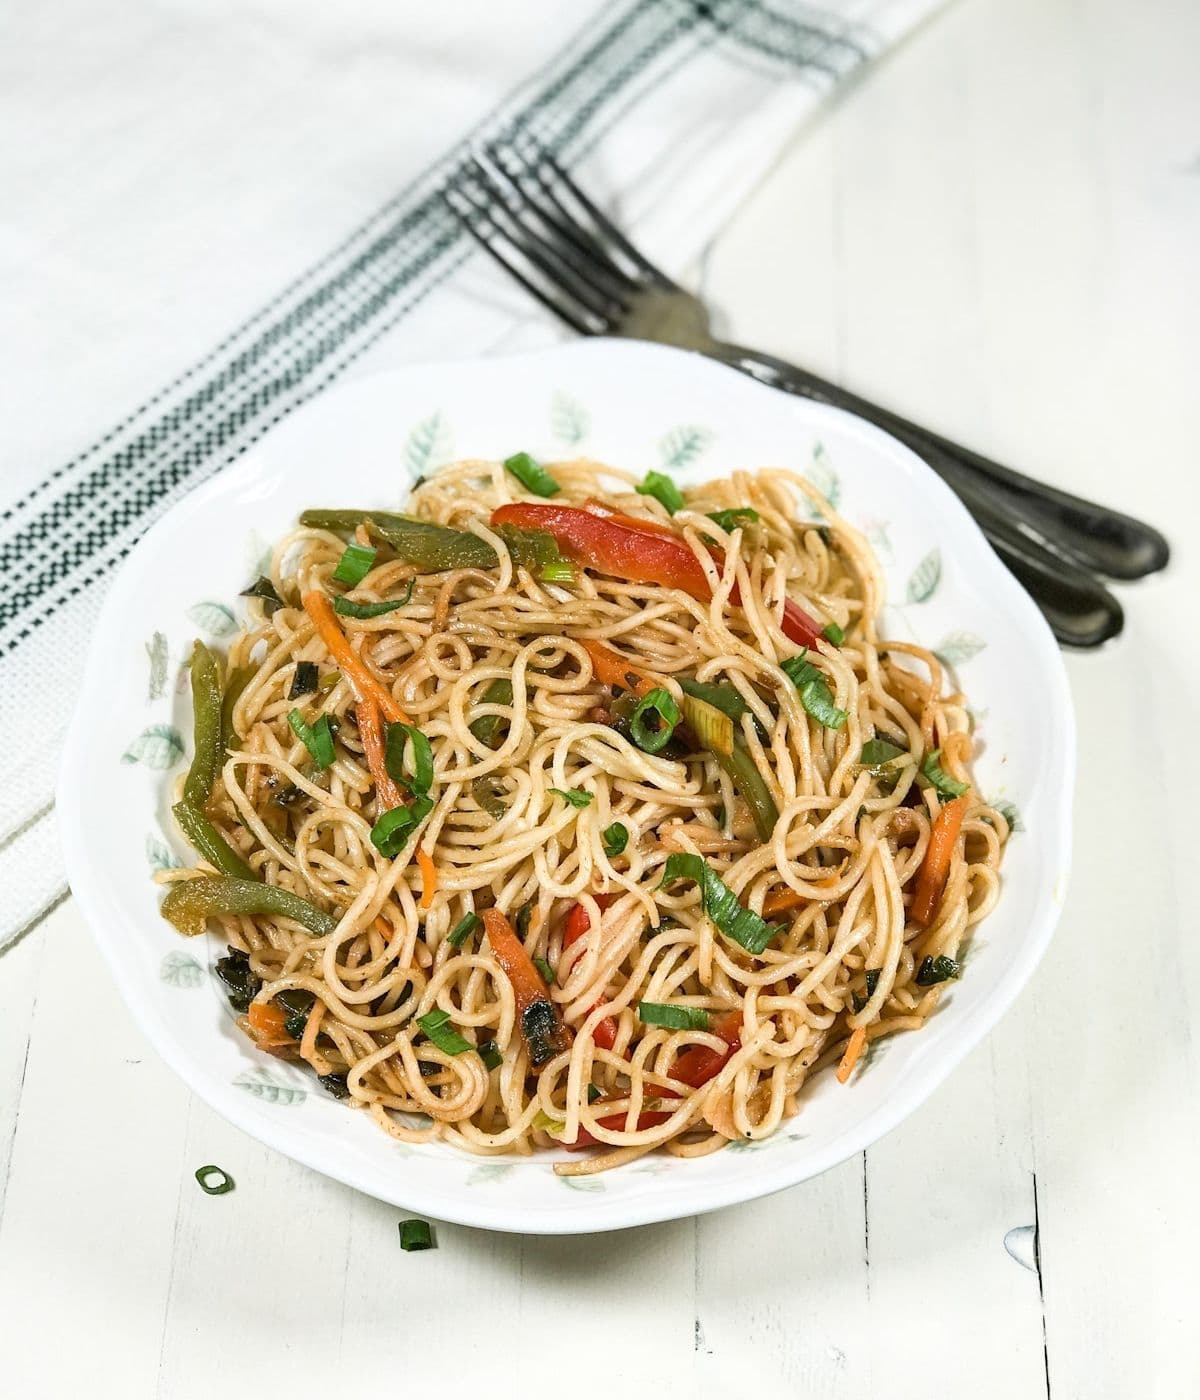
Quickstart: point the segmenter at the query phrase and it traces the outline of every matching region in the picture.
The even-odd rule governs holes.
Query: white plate
[[[64,756],[57,803],[71,886],[132,1012],[164,1058],[205,1101],[251,1135],[318,1170],[395,1205],[465,1224],[530,1233],[588,1232],[687,1216],[795,1185],[872,1144],[918,1106],[1000,1017],[1041,958],[1057,918],[1067,882],[1075,737],[1064,667],[1048,628],[949,490],[901,444],[850,415],[777,392],[694,355],[631,342],[590,341],[514,358],[419,367],[361,379],[329,392],[290,417],[245,456],[172,509],[137,545],[111,588],[98,625]],[[152,867],[190,859],[171,831],[167,808],[171,780],[184,762],[191,717],[180,665],[197,633],[218,644],[237,626],[238,592],[256,575],[265,548],[308,506],[397,506],[414,476],[456,456],[497,457],[522,448],[548,458],[580,453],[634,468],[663,468],[688,482],[764,465],[799,467],[871,539],[889,578],[885,634],[916,639],[952,661],[974,708],[983,747],[975,772],[985,797],[1012,805],[1021,817],[1003,865],[1003,899],[972,941],[966,971],[923,1031],[883,1043],[849,1088],[826,1075],[813,1083],[800,1114],[768,1141],[688,1161],[657,1155],[601,1177],[570,1179],[554,1176],[546,1157],[482,1160],[441,1145],[402,1146],[324,1093],[306,1071],[256,1055],[236,1027],[210,968],[223,950],[213,936],[185,941],[162,920]]]

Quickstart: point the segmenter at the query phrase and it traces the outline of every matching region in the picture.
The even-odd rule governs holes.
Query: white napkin
[[[147,526],[191,487],[232,460],[281,416],[340,376],[399,363],[516,348],[563,335],[561,327],[477,251],[435,195],[468,146],[519,123],[557,151],[587,189],[668,272],[686,268],[829,90],[942,3],[929,0],[581,0],[410,6],[364,0],[349,9],[305,0],[133,0],[119,8],[64,0],[13,12],[0,51],[0,176],[0,304],[4,309],[0,499],[0,719],[8,770],[0,791],[0,946],[32,924],[65,890],[52,813],[58,754],[93,621],[112,570]]]

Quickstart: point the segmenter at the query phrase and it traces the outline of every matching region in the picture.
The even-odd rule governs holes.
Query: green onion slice
[[[862,765],[874,768],[889,763],[905,754],[906,750],[883,738],[877,737],[865,742],[859,760]]]
[[[709,1013],[703,1009],[679,1005],[654,1003],[642,1001],[638,1005],[638,1017],[645,1023],[675,1030],[707,1030],[709,1026]]]
[[[526,568],[543,582],[571,583],[577,580],[576,566],[560,552],[557,539],[548,531],[519,529],[503,525],[498,532],[504,541],[515,564]]]
[[[743,525],[759,521],[761,515],[755,510],[748,507],[726,509],[709,513],[709,517],[724,530],[730,532]]]
[[[959,962],[945,955],[933,957],[927,956],[920,965],[915,980],[918,986],[933,986],[960,977],[961,967]]]
[[[319,682],[317,665],[309,661],[299,661],[296,666],[287,696],[288,699],[295,699],[317,691]]]
[[[572,806],[578,808],[586,807],[593,801],[593,794],[581,789],[575,788],[565,790],[553,787],[548,789],[549,793],[562,798]]]
[[[242,590],[240,596],[260,599],[264,614],[269,617],[279,608],[285,606],[284,601],[279,595],[270,579],[261,575],[255,582],[246,589]]]
[[[793,682],[799,692],[802,705],[808,714],[826,728],[839,729],[843,727],[848,714],[834,704],[833,698],[823,674],[817,667],[805,659],[806,652],[799,656],[790,658],[781,664],[781,668]]]
[[[504,1061],[495,1040],[488,1040],[478,1047],[478,1052],[487,1070],[498,1068]]]
[[[680,711],[669,691],[660,687],[650,691],[640,700],[630,716],[629,726],[631,736],[637,746],[647,753],[656,754],[667,745],[680,719]],[[650,724],[651,715],[657,718],[657,724]]]
[[[689,879],[701,887],[704,911],[720,931],[754,955],[760,955],[781,929],[768,923],[759,915],[743,907],[729,888],[699,854],[673,853],[667,860],[659,889],[678,879]]]
[[[476,913],[472,912],[465,915],[446,937],[450,946],[458,948],[482,925],[482,921]]]
[[[374,564],[378,552],[373,546],[366,546],[353,542],[346,547],[331,577],[336,581],[351,587],[357,586],[370,571]]]
[[[424,1219],[405,1219],[399,1223],[400,1243],[402,1250],[409,1252],[432,1249],[436,1247],[429,1224]]]
[[[450,1015],[443,1009],[437,1008],[417,1018],[417,1023],[430,1041],[445,1053],[454,1056],[476,1048],[456,1031],[449,1027]]]
[[[968,791],[970,784],[953,779],[940,766],[940,749],[933,749],[926,754],[921,765],[921,773],[940,794],[951,797],[959,797]]]
[[[410,579],[408,590],[404,598],[388,601],[361,603],[355,602],[343,596],[338,596],[333,599],[334,611],[341,615],[361,620],[370,619],[390,613],[404,606],[410,599],[414,581]]]
[[[546,959],[535,956],[531,960],[546,983],[549,986],[554,984],[556,975],[554,970]]]
[[[836,622],[831,622],[822,629],[822,636],[835,646],[840,646],[844,643],[845,637],[844,631]]]
[[[685,505],[683,494],[671,478],[660,472],[652,470],[648,472],[643,482],[636,487],[637,493],[653,497],[660,502],[671,516]]]
[[[229,1193],[235,1188],[235,1183],[232,1177],[219,1166],[210,1164],[201,1167],[194,1172],[195,1178],[203,1191],[207,1194],[217,1196]]]
[[[415,726],[398,723],[389,723],[386,728],[385,769],[396,783],[409,787],[414,794],[427,795],[431,787],[434,774],[432,750],[429,739]],[[412,768],[406,768],[405,758],[411,744]]]
[[[288,714],[288,724],[307,749],[318,769],[323,770],[331,766],[334,761],[334,741],[329,716],[323,713],[311,727],[306,723],[300,710],[296,708]]]
[[[504,460],[504,466],[527,490],[539,496],[548,497],[558,494],[560,488],[557,482],[529,453],[519,452]]]
[[[621,855],[626,849],[629,838],[629,833],[627,828],[623,823],[615,822],[603,831],[602,838],[605,855],[610,858]]]
[[[406,844],[410,836],[432,810],[435,803],[429,797],[422,795],[417,797],[409,804],[393,808],[381,816],[371,831],[371,840],[381,855],[390,858],[397,856]]]

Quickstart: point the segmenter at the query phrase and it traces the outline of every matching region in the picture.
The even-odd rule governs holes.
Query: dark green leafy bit
[[[614,822],[602,832],[603,847],[606,857],[613,858],[620,855],[626,850],[629,838],[628,828],[623,823]]]
[[[336,1099],[343,1099],[348,1098],[350,1094],[345,1073],[331,1073],[317,1076],[318,1081],[327,1092]]]
[[[458,948],[474,933],[482,926],[482,921],[476,913],[472,912],[465,915],[447,936],[447,941],[450,946]]]
[[[298,989],[288,989],[277,994],[274,999],[285,1013],[285,1033],[298,1042],[302,1037],[315,998],[311,993]]]
[[[513,921],[516,934],[523,943],[527,938],[535,902],[531,900],[522,905],[516,913]]]
[[[217,1196],[229,1193],[235,1189],[235,1182],[231,1176],[218,1166],[210,1164],[200,1167],[194,1174],[196,1179],[201,1188],[206,1194]]]
[[[589,1083],[587,1087],[587,1101],[590,1105],[603,1096],[602,1090],[595,1084]]]
[[[401,852],[414,831],[433,809],[433,799],[419,794],[411,803],[394,808],[383,814],[371,830],[371,840],[380,854],[388,858],[393,858]]]
[[[478,1047],[478,1052],[488,1072],[498,1067],[504,1062],[495,1039],[490,1039]]]
[[[374,564],[378,552],[374,547],[366,546],[353,542],[346,547],[332,575],[334,581],[353,587],[357,586],[370,571]]]
[[[855,1013],[860,1012],[866,1005],[877,989],[881,969],[868,969],[865,974],[865,995],[855,992],[852,996],[852,1003]]]
[[[333,599],[333,609],[338,614],[360,620],[369,620],[390,613],[403,607],[411,597],[414,581],[410,579],[408,590],[403,598],[387,601],[359,603],[340,595]]]
[[[471,791],[476,804],[496,822],[506,815],[507,808],[503,798],[503,788],[499,779],[493,774],[488,774],[474,780]]]
[[[844,643],[845,637],[844,631],[836,622],[831,622],[822,629],[822,636],[828,641],[835,646],[840,646]]]
[[[432,1043],[445,1053],[454,1056],[476,1048],[460,1034],[449,1026],[450,1016],[444,1009],[437,1008],[416,1019],[417,1023]]]
[[[802,705],[809,715],[826,728],[838,729],[844,726],[847,716],[846,712],[835,705],[827,683],[822,672],[807,660],[805,652],[783,662],[781,668],[793,682],[799,692]]]
[[[585,790],[574,788],[565,790],[557,788],[549,788],[548,793],[560,797],[574,807],[579,808],[587,807],[593,801],[593,795]]]
[[[322,771],[331,766],[334,761],[334,737],[330,722],[330,717],[323,713],[312,726],[306,723],[300,710],[296,707],[288,715],[289,726],[304,745],[317,768]]]
[[[540,999],[529,1004],[521,1015],[521,1030],[530,1054],[530,1061],[533,1068],[540,1068],[558,1053],[562,1036],[562,1032],[557,1013],[552,1003],[547,1000]]]
[[[630,717],[629,726],[633,742],[644,751],[651,754],[658,754],[666,746],[680,720],[679,709],[669,691],[660,687],[652,690],[639,700]]]
[[[401,1248],[407,1252],[432,1249],[436,1247],[431,1228],[426,1221],[414,1218],[400,1222],[399,1229]]]
[[[259,599],[262,604],[264,614],[270,616],[277,610],[285,605],[284,600],[279,595],[270,579],[261,575],[253,584],[241,592],[240,596]]]
[[[743,907],[729,888],[700,855],[674,852],[667,860],[660,889],[679,879],[689,879],[701,887],[704,912],[720,931],[754,955],[761,955],[772,939],[782,931],[780,927],[768,924],[761,916]]]
[[[493,749],[498,748],[509,727],[509,718],[495,714],[487,714],[477,718],[468,726],[473,736],[488,747]],[[499,678],[489,683],[481,698],[481,704],[510,707],[513,702],[513,690],[511,679]]]
[[[519,452],[504,460],[504,466],[528,491],[542,497],[549,497],[557,494],[560,489],[559,485],[551,475],[527,452]]]
[[[319,682],[318,666],[314,663],[309,661],[299,661],[296,666],[287,696],[289,701],[317,691]]]
[[[638,1005],[638,1018],[645,1023],[675,1030],[707,1030],[709,1026],[709,1013],[703,1009],[679,1005],[654,1003],[642,1001]]]
[[[941,795],[954,798],[961,796],[969,790],[969,784],[954,779],[940,767],[940,749],[933,749],[926,754],[921,765],[921,773]]]
[[[727,509],[709,513],[709,517],[725,531],[730,532],[737,528],[759,521],[760,517],[759,513],[752,508],[746,507]]]
[[[546,959],[536,956],[531,959],[539,973],[548,986],[553,985],[555,981],[555,971]]]
[[[865,742],[860,755],[860,763],[873,769],[888,764],[908,751],[885,738],[877,736]]]
[[[668,513],[672,515],[685,505],[683,494],[674,481],[663,473],[653,470],[648,472],[644,480],[636,489],[638,493],[652,497],[660,502]]]
[[[246,953],[229,945],[227,955],[215,962],[215,972],[222,984],[232,1008],[240,1013],[246,1013],[251,1003],[261,989],[262,981],[251,969],[249,958]]]
[[[918,986],[932,986],[960,977],[961,967],[957,961],[945,955],[933,957],[927,956],[920,965],[915,980]]]
[[[396,783],[408,787],[413,793],[427,795],[433,783],[434,768],[431,744],[427,737],[416,727],[400,723],[388,723],[386,731],[385,766],[388,773]],[[411,749],[411,768],[405,764],[406,755]]]

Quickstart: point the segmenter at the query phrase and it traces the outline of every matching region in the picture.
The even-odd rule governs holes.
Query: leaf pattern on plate
[[[1010,832],[1014,833],[1025,830],[1019,809],[1011,800],[997,798],[990,801],[988,805],[1000,813],[1008,824]]]
[[[577,447],[587,436],[590,426],[590,414],[579,402],[563,391],[558,391],[552,397],[550,409],[551,432],[555,440],[569,447]]]
[[[252,529],[247,537],[246,550],[247,570],[252,577],[269,576],[273,551],[272,544],[258,532]]]
[[[168,646],[165,634],[160,631],[155,631],[150,642],[146,643],[146,651],[149,658],[148,701],[160,700],[165,693],[167,676],[168,656]]]
[[[171,986],[184,989],[190,989],[198,987],[203,979],[203,970],[198,962],[188,953],[178,950],[173,950],[165,955],[160,966],[160,979]]]
[[[476,1185],[499,1180],[508,1175],[515,1168],[513,1163],[488,1163],[475,1168],[466,1176],[466,1185]]]
[[[417,424],[409,433],[404,450],[405,464],[416,478],[449,459],[453,450],[453,438],[449,424],[441,411],[437,411]]]
[[[145,852],[147,860],[152,870],[157,871],[162,871],[180,868],[182,863],[174,854],[166,843],[153,833],[148,833],[145,842]]]
[[[890,562],[894,556],[894,551],[889,534],[889,526],[887,522],[874,519],[862,521],[859,527],[879,559],[884,562]]]
[[[909,603],[913,604],[926,602],[934,593],[940,584],[942,573],[942,558],[940,549],[935,547],[920,561],[908,579],[906,594]]]
[[[574,1190],[588,1192],[601,1192],[607,1190],[604,1182],[596,1176],[562,1176],[555,1174],[557,1180],[566,1186]]]
[[[307,1097],[306,1091],[300,1088],[280,1083],[261,1070],[240,1072],[233,1080],[233,1084],[265,1102],[282,1106],[293,1106],[304,1102]]]
[[[707,448],[713,440],[714,434],[705,427],[694,425],[682,425],[671,430],[660,441],[659,446],[663,466],[677,468],[686,466],[698,458]]]
[[[1037,1272],[1037,1251],[1036,1228],[1033,1224],[1011,1228],[1005,1235],[1003,1241],[1005,1250],[1013,1260],[1031,1272]]]
[[[987,642],[976,634],[966,631],[956,631],[949,634],[933,648],[935,655],[945,664],[953,667],[968,661],[985,649]]]
[[[183,755],[183,742],[177,730],[170,725],[158,724],[147,727],[133,740],[122,756],[122,762],[128,764],[140,762],[153,769],[163,771],[174,765]]]
[[[225,636],[236,630],[237,623],[232,610],[223,604],[212,601],[201,601],[187,610],[187,617],[202,630],[210,635],[218,637]]]
[[[828,458],[824,445],[819,441],[814,444],[812,462],[805,474],[809,482],[818,490],[828,503],[831,509],[836,511],[840,500],[840,481]]]

